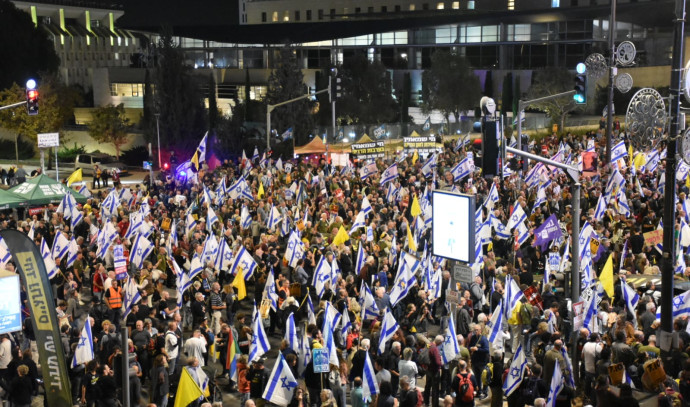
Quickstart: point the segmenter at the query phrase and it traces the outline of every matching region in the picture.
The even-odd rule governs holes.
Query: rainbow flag
[[[229,369],[229,373],[230,379],[237,383],[238,381],[237,364],[237,360],[241,353],[239,349],[238,345],[234,338],[232,330],[230,330],[230,336],[229,334],[227,357],[225,369]]]

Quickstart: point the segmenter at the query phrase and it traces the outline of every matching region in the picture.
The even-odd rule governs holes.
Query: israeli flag
[[[606,197],[602,194],[599,198],[597,204],[594,215],[594,219],[598,222],[602,220],[606,210],[607,205],[607,201]]]
[[[676,181],[678,182],[682,181],[686,179],[689,171],[690,171],[690,165],[684,162],[686,161],[681,160],[678,165],[676,172]]]
[[[59,270],[54,260],[46,242],[42,236],[40,248],[42,256],[45,264],[48,277],[50,279],[54,278],[58,274]],[[1,242],[4,244],[4,241]],[[7,253],[9,254],[9,250]]]
[[[628,218],[631,216],[631,210],[629,206],[625,192],[625,188],[624,190],[623,188],[619,190],[618,195],[618,213]]]
[[[86,320],[76,347],[71,366],[73,368],[77,367],[78,365],[86,363],[94,359],[93,339],[90,321],[88,314],[87,315]]]
[[[451,172],[454,178],[454,182],[458,182],[464,178],[470,175],[473,169],[473,167],[470,162],[470,161],[467,157],[462,160],[456,165],[452,168]]]
[[[364,215],[368,215],[373,210],[371,205],[367,197],[365,196],[364,195],[361,205],[361,212],[365,213],[364,214]]]
[[[460,352],[457,339],[455,328],[454,318],[452,316],[448,318],[448,326],[445,331],[444,337],[444,341],[441,348],[441,355],[443,363],[446,364],[450,363]]]
[[[510,230],[522,223],[527,219],[527,217],[521,205],[516,201],[513,212],[508,221],[506,225],[506,230]]]
[[[394,184],[390,183],[387,188],[386,193],[386,200],[389,202],[396,202],[399,190],[399,188],[396,188]]]
[[[506,277],[505,285],[506,287],[504,294],[503,301],[504,310],[505,314],[508,319],[512,316],[514,310],[520,300],[524,295],[520,289],[516,281],[511,278]]]
[[[217,255],[214,262],[214,265],[217,270],[226,270],[230,265],[232,261],[232,250],[224,238],[219,242],[219,248],[217,251]]]
[[[690,290],[684,293],[674,297],[672,302],[673,306],[673,319],[679,316],[690,315]],[[661,318],[661,307],[657,307],[657,318]]]
[[[298,374],[302,377],[306,368],[311,360],[311,345],[309,341],[309,337],[307,335],[306,330],[304,330],[303,334],[300,338],[299,347],[300,345],[300,350],[297,352],[298,356]]]
[[[623,140],[619,142],[613,148],[611,152],[611,162],[615,163],[615,162],[628,156],[628,151]]]
[[[132,247],[131,250],[129,259],[130,263],[134,264],[136,268],[141,268],[143,262],[150,254],[154,247],[149,240],[145,238],[138,234]]]
[[[653,172],[657,170],[660,159],[658,150],[654,150],[646,154],[646,158],[645,159],[646,163],[644,167],[644,171],[647,172]]]
[[[307,300],[307,305],[308,305],[307,309],[308,313],[308,323],[316,325],[316,319],[314,313],[314,307],[310,296],[306,296]]]
[[[558,395],[564,387],[563,381],[563,377],[559,362],[556,358],[552,377],[549,390],[548,397],[546,401],[546,407],[556,407],[556,399]]]
[[[365,361],[363,371],[362,390],[362,394],[364,401],[371,400],[372,395],[378,394],[379,390],[378,385],[376,379],[376,373],[373,367],[368,350],[365,354]]]
[[[267,298],[270,302],[270,306],[274,312],[277,311],[277,305],[279,296],[276,291],[276,286],[273,269],[272,268],[268,271],[264,289],[262,296],[262,300]]]
[[[512,360],[507,377],[503,384],[503,390],[506,397],[510,396],[520,385],[522,382],[527,364],[526,356],[522,344],[520,344]]]
[[[288,240],[288,245],[285,254],[284,258],[288,261],[288,265],[293,268],[297,266],[297,262],[304,257],[305,251],[304,244],[301,240],[299,236],[299,232],[293,229]]]
[[[499,202],[499,197],[496,184],[494,183],[493,183],[490,190],[484,205],[490,211],[491,211],[496,203]]]
[[[348,234],[350,234],[350,235],[358,229],[361,228],[366,227],[366,224],[365,215],[363,211],[359,211],[357,215],[354,220],[351,228]]]
[[[73,265],[76,260],[79,253],[80,248],[76,241],[77,240],[73,237],[69,244],[66,263],[66,267],[69,268]]]
[[[525,224],[524,222],[519,224],[517,228],[518,232],[518,234],[517,241],[520,246],[525,242],[526,242],[529,237],[529,229]]]
[[[424,164],[422,167],[422,172],[425,177],[428,178],[433,174],[433,170],[437,167],[437,155],[435,152]]]
[[[196,226],[197,222],[192,215],[191,212],[188,212],[185,219],[185,223],[186,225],[185,230],[185,234],[188,235],[193,231]]]
[[[616,167],[610,176],[609,180],[605,189],[605,196],[611,196],[613,192],[621,188],[625,185],[625,179],[620,173]]]
[[[318,297],[322,296],[325,290],[325,283],[331,281],[331,267],[326,260],[326,256],[322,256],[319,261],[315,270],[313,277],[312,285],[315,287]],[[332,285],[330,289],[333,289]]]
[[[492,212],[490,215],[490,221],[495,234],[496,238],[502,240],[509,239],[511,236],[510,232],[504,224],[499,221]]]
[[[258,266],[254,259],[244,246],[241,246],[240,250],[239,250],[234,258],[233,263],[231,269],[231,273],[236,276],[240,268],[243,270],[245,282],[249,280]]]
[[[381,331],[379,340],[378,353],[380,355],[385,351],[386,345],[388,341],[393,335],[397,330],[399,326],[397,322],[391,312],[389,308],[387,308],[381,327]]]
[[[330,302],[327,302],[324,317],[322,329],[324,348],[328,351],[329,357],[329,363],[335,365],[339,365],[339,361],[336,350],[334,335],[336,328],[336,319],[332,315],[336,312]]]
[[[137,212],[130,213],[130,220],[128,229],[125,234],[124,238],[128,239],[135,235],[141,227],[143,223],[143,219],[141,213]]]
[[[255,148],[252,156],[251,161],[253,161],[259,158],[259,152],[257,147],[255,145]]]
[[[202,262],[201,256],[195,253],[192,259],[189,272],[189,279],[191,280],[193,279],[203,271],[204,266]]]
[[[203,247],[202,256],[201,254],[203,264],[205,265],[216,260],[220,245],[214,235],[208,235]]]
[[[565,364],[565,369],[568,373],[565,379],[567,383],[566,383],[569,387],[576,388],[574,380],[572,363],[568,354],[565,347],[561,347],[561,353],[563,357]]]
[[[209,206],[207,212],[207,219],[206,226],[209,233],[213,233],[213,224],[219,222],[219,219],[214,210]]]
[[[53,244],[52,252],[52,258],[57,259],[62,259],[66,255],[69,248],[70,243],[62,232],[58,232]]]
[[[269,341],[264,329],[263,322],[256,307],[256,302],[253,306],[252,323],[253,338],[250,344],[249,357],[249,363],[259,359],[263,355],[270,350],[270,346]]]
[[[384,171],[381,177],[380,184],[383,185],[397,178],[398,178],[398,172],[397,163],[394,163]]]
[[[85,183],[82,186],[81,185],[77,191],[78,192],[82,195],[88,198],[92,196],[91,192],[88,189]]]
[[[362,320],[368,320],[377,318],[379,314],[379,310],[376,304],[375,299],[367,284],[363,280],[362,282],[360,292],[359,302],[361,306]]]
[[[487,328],[489,329],[489,333],[488,340],[492,343],[498,340],[503,340],[503,329],[502,327],[505,321],[505,317],[503,308],[503,302],[502,299],[494,310],[490,320],[487,324]]]
[[[360,244],[358,248],[358,252],[355,267],[355,275],[359,276],[361,270],[365,263],[366,259],[366,255],[363,246],[363,244]]]
[[[240,227],[243,229],[248,229],[251,225],[252,219],[250,215],[249,211],[246,205],[243,205],[241,211],[241,218]]]
[[[281,406],[286,406],[293,400],[294,391],[298,384],[292,373],[291,369],[281,354],[275,364],[272,373],[264,390],[262,396],[263,399],[271,403]]]
[[[393,307],[408,294],[411,287],[416,283],[416,279],[415,275],[411,272],[405,262],[401,262],[399,268],[398,273],[396,277],[394,286],[390,294],[390,302]]]
[[[124,286],[123,295],[123,320],[125,320],[131,311],[133,306],[141,300],[141,296],[137,287],[136,283],[133,278],[129,278],[127,282]]]
[[[347,306],[346,306],[343,311],[342,316],[340,320],[340,327],[341,335],[343,338],[347,337],[348,333],[352,327],[352,324],[349,317],[349,314]]]
[[[360,180],[364,181],[367,178],[378,171],[377,166],[376,168],[376,163],[372,162],[365,165],[359,170],[360,176]]]
[[[267,229],[270,230],[274,229],[276,225],[280,222],[281,218],[281,215],[278,209],[274,206],[272,206],[267,221]]]

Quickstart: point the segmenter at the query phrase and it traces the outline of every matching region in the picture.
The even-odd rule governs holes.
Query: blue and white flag
[[[214,265],[217,270],[226,270],[230,265],[232,261],[232,250],[225,239],[223,237],[220,241],[219,246],[216,257],[214,261]]]
[[[299,233],[297,230],[293,230],[290,235],[287,247],[284,258],[288,261],[288,265],[293,268],[297,266],[298,261],[304,257],[305,251],[304,243],[300,240]]]
[[[430,116],[428,116],[422,127],[423,132],[424,131],[428,131],[431,129],[431,125]]]
[[[287,362],[281,354],[276,362],[262,395],[262,399],[279,406],[286,406],[292,401],[295,389],[298,385]]]
[[[217,259],[220,246],[218,241],[214,235],[208,235],[204,243],[202,254],[201,256],[203,265],[207,265],[209,262],[213,262],[215,264],[216,259]]]
[[[233,275],[237,275],[240,268],[243,270],[245,282],[249,280],[258,266],[252,255],[248,252],[244,246],[241,246],[240,250],[238,251],[233,260],[232,266],[230,271]]]
[[[503,300],[503,305],[506,318],[510,319],[515,308],[520,300],[524,295],[520,289],[516,281],[511,278],[506,277],[505,286],[505,290]]]
[[[657,170],[660,159],[659,152],[656,150],[651,151],[651,152],[646,154],[644,169],[645,172],[653,172]]]
[[[460,352],[455,327],[454,318],[449,316],[448,321],[448,326],[445,331],[444,336],[444,341],[440,350],[443,363],[446,364],[450,363]]]
[[[625,184],[625,180],[621,173],[615,168],[609,178],[609,180],[606,186],[604,195],[608,197],[612,195],[616,191],[623,187]]]
[[[390,294],[390,302],[393,307],[409,293],[410,289],[416,282],[416,277],[409,269],[405,262],[400,262],[400,264],[393,288]]]
[[[379,355],[385,351],[386,345],[389,340],[397,330],[399,326],[397,322],[391,312],[389,308],[387,308],[381,327],[378,350]]]
[[[617,199],[618,197],[618,213],[621,215],[625,216],[627,218],[631,217],[631,209],[629,206],[625,192],[625,188],[621,188],[618,192]]]
[[[56,264],[52,255],[44,238],[41,238],[41,243],[40,247],[42,256],[45,264],[48,277],[50,279],[54,278],[59,272],[59,269]]]
[[[607,200],[606,198],[603,194],[599,196],[599,197],[595,211],[594,216],[594,220],[598,222],[602,220],[606,210],[607,204]]]
[[[311,345],[305,329],[299,341],[300,351],[296,353],[298,354],[298,373],[300,377],[302,377],[306,368],[311,360]]]
[[[573,369],[571,360],[566,350],[565,346],[561,348],[561,353],[563,357],[565,364],[565,370],[567,374],[565,378],[566,384],[570,387],[574,389],[576,387],[573,374]]]
[[[620,141],[620,142],[615,145],[611,151],[611,162],[613,163],[628,156],[628,151],[623,140]]]
[[[154,247],[152,243],[148,239],[144,237],[140,234],[138,234],[131,249],[129,259],[130,263],[134,264],[136,268],[141,268],[143,262],[150,254]]]
[[[66,266],[69,269],[74,263],[75,262],[80,251],[80,248],[76,241],[77,240],[73,237],[69,244],[67,253]],[[1,262],[2,258],[0,258]]]
[[[267,228],[269,231],[275,228],[275,226],[279,223],[281,219],[281,215],[279,211],[275,206],[271,206],[271,208],[269,212],[269,216],[267,220]]]
[[[507,375],[503,385],[503,390],[506,397],[510,396],[520,385],[522,382],[527,364],[526,356],[522,344],[520,344],[513,358]]]
[[[672,314],[673,318],[686,315],[690,315],[690,290],[673,298],[673,312]],[[657,318],[661,318],[661,307],[657,307]]]
[[[395,188],[397,187],[393,183],[389,183],[386,192],[386,201],[391,202],[396,202],[398,197],[398,195],[400,188]]]
[[[510,238],[511,236],[510,232],[504,224],[497,218],[495,216],[492,211],[490,215],[490,221],[493,229],[497,239],[505,240]]]
[[[359,301],[361,308],[361,318],[363,321],[377,318],[379,315],[379,310],[374,297],[367,284],[363,280],[361,284],[360,291]]]
[[[336,330],[336,324],[337,322],[333,315],[337,313],[330,302],[326,302],[326,308],[324,315],[322,330],[323,340],[323,347],[328,351],[330,364],[338,366],[339,364],[339,360],[337,354],[334,335]]]
[[[206,226],[209,233],[213,233],[213,224],[219,222],[219,219],[214,210],[209,206],[207,210],[207,219]]]
[[[690,165],[686,164],[684,160],[680,160],[677,167],[676,172],[676,181],[678,182],[682,181],[686,179],[689,171],[690,171]]]
[[[422,170],[423,175],[427,178],[428,178],[433,175],[434,170],[437,166],[437,155],[435,152],[423,165],[421,170]]]
[[[505,320],[505,316],[503,308],[503,301],[502,299],[494,310],[490,320],[487,324],[489,331],[488,341],[492,343],[495,341],[501,341],[503,338],[503,327]]]
[[[360,178],[362,181],[369,177],[373,174],[378,172],[378,169],[375,162],[371,162],[371,163],[366,164],[359,170]]]
[[[362,390],[362,394],[364,401],[371,401],[373,395],[378,394],[379,392],[378,384],[376,378],[376,373],[372,364],[368,350],[365,354],[365,361],[363,371]]]
[[[243,229],[247,229],[251,226],[252,218],[246,205],[243,205],[241,211],[241,218],[240,227]]]
[[[365,245],[361,244],[360,244],[358,248],[358,252],[356,260],[355,269],[355,275],[360,275],[360,272],[365,263],[366,259],[366,254],[363,247]]]
[[[354,220],[351,228],[348,234],[350,235],[358,229],[361,228],[366,227],[366,223],[365,214],[363,211],[359,211],[357,215]]]
[[[94,353],[92,331],[89,317],[87,313],[86,320],[76,347],[71,366],[73,368],[78,366],[78,365],[86,363],[94,359]]]
[[[316,290],[317,296],[320,297],[324,294],[326,283],[330,283],[332,275],[331,269],[331,265],[326,261],[326,256],[322,256],[319,261],[315,269],[313,277],[312,284]],[[332,285],[330,288],[333,289]]]
[[[381,176],[380,183],[382,185],[386,184],[386,183],[394,180],[394,179],[398,178],[398,172],[397,163],[393,163],[392,165],[385,170]]]
[[[556,358],[548,395],[545,407],[556,407],[556,399],[558,395],[564,387],[563,382],[563,377],[559,362]]]
[[[134,279],[130,277],[124,285],[123,290],[123,314],[122,319],[125,320],[131,311],[133,306],[141,300],[141,296]]]
[[[452,168],[451,172],[454,178],[454,182],[458,182],[464,178],[470,175],[474,168],[469,159],[467,157],[462,160],[456,165]]]
[[[252,323],[252,327],[253,335],[249,351],[249,363],[259,359],[263,355],[270,350],[270,346],[268,338],[265,332],[262,319],[256,307],[256,302],[253,306]]]
[[[279,297],[276,291],[276,286],[273,269],[271,268],[268,272],[262,295],[262,300],[267,299],[270,301],[270,306],[275,313],[278,309],[278,301]]]
[[[192,212],[188,212],[185,219],[185,234],[188,235],[194,230],[197,224],[196,220],[191,213]]]
[[[289,127],[281,136],[281,137],[283,141],[287,140],[292,137],[293,131],[292,127]]]
[[[58,232],[54,240],[52,251],[52,259],[58,259],[56,258],[62,259],[67,253],[69,246],[70,242],[69,241],[62,232]]]
[[[367,197],[365,196],[364,196],[361,203],[361,207],[360,211],[364,213],[364,215],[368,215],[373,209]]]
[[[512,229],[521,223],[523,223],[527,218],[526,214],[523,209],[519,202],[516,202],[513,212],[510,217],[506,226],[507,231]]]
[[[342,316],[340,320],[340,325],[341,337],[346,338],[348,334],[350,329],[352,328],[352,324],[350,320],[349,314],[347,306],[345,306]]]
[[[259,158],[259,152],[257,147],[255,145],[255,148],[253,154],[251,158],[251,161],[254,161]]]

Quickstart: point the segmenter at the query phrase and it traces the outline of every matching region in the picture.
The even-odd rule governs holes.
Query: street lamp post
[[[159,170],[162,168],[161,153],[160,137],[159,122],[160,113],[155,113],[157,130],[157,134],[158,154],[158,166]]]

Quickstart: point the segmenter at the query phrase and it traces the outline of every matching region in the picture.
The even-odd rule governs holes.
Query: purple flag
[[[562,234],[556,215],[552,214],[541,226],[534,231],[535,240],[534,244],[535,246],[539,245],[542,252],[544,252],[549,242],[562,236]]]

